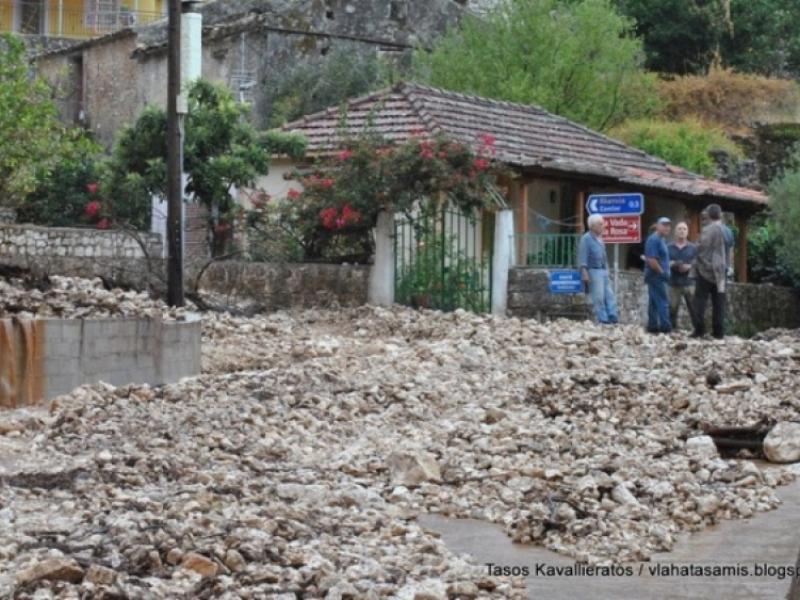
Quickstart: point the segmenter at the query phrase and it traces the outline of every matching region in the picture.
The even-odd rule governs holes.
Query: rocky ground
[[[23,410],[0,418],[0,565],[0,596],[139,598],[524,598],[523,581],[486,576],[485,568],[449,552],[435,535],[418,527],[413,518],[424,511],[501,522],[514,540],[539,544],[593,564],[637,560],[671,548],[676,534],[777,507],[773,489],[793,476],[780,468],[761,471],[750,461],[721,459],[702,430],[702,424],[733,425],[800,420],[800,338],[778,331],[758,340],[693,341],[679,335],[652,337],[633,327],[606,327],[562,321],[547,324],[462,313],[447,314],[367,307],[334,311],[283,312],[250,318],[206,314],[203,376],[160,388],[90,386],[57,400],[48,414]]]

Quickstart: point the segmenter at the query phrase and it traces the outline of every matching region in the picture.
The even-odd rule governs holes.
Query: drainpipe
[[[59,0],[58,7],[58,35],[63,37],[63,0]]]

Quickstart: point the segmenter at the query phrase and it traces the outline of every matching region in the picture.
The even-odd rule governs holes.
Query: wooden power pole
[[[184,290],[183,239],[183,200],[182,177],[183,165],[181,131],[181,113],[185,113],[185,107],[178,106],[181,101],[181,22],[182,4],[181,0],[169,0],[168,51],[168,89],[167,112],[167,229],[168,261],[167,270],[168,282],[167,297],[169,305],[178,307],[185,305]]]

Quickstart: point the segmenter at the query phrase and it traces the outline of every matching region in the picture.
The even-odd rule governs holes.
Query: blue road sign
[[[553,294],[579,294],[584,292],[584,286],[581,277],[580,271],[576,270],[559,270],[555,271],[550,271],[549,291]]]
[[[640,193],[630,193],[626,194],[616,194],[594,195],[589,196],[586,204],[586,208],[589,214],[614,215],[641,215],[644,211],[644,196]]]

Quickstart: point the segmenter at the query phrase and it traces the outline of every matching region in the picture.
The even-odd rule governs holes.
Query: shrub
[[[628,122],[612,130],[611,135],[654,156],[660,157],[669,163],[708,177],[714,177],[716,170],[716,165],[710,153],[714,150],[723,150],[736,157],[740,157],[742,152],[721,130],[703,125],[697,121],[688,120],[680,122],[638,120]]]
[[[800,281],[800,152],[798,152],[789,167],[770,186],[770,191],[771,208],[773,217],[771,221],[776,235],[775,244],[777,249],[776,253],[780,263],[796,284]]]
[[[783,245],[783,241],[778,233],[774,217],[765,217],[751,223],[748,238],[748,280],[752,283],[770,283],[776,285],[790,286],[795,283],[790,273],[779,256],[779,250]]]
[[[707,76],[685,76],[659,82],[659,92],[663,105],[662,114],[665,119],[671,121],[691,118],[732,131],[739,131],[760,121],[793,120],[800,114],[800,87],[794,81],[739,73],[723,69],[712,69]]]

